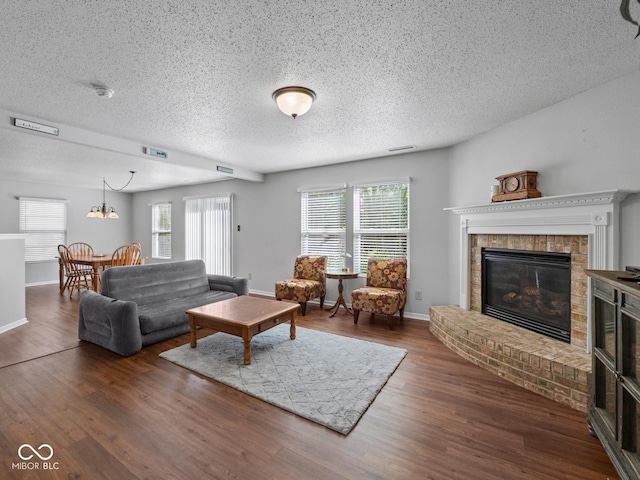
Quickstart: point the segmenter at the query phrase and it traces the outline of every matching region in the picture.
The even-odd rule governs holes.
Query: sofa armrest
[[[240,296],[241,295],[248,295],[248,279],[241,277],[236,277],[221,275],[214,275],[210,274],[208,275],[209,286],[210,290],[226,291],[233,292]]]
[[[141,350],[142,346],[142,340],[136,302],[119,300],[104,296],[93,291],[88,290],[82,293],[79,304],[79,318],[78,335],[80,339],[94,343],[123,356],[129,356]]]

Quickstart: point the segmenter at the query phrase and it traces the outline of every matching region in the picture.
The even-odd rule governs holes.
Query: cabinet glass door
[[[596,357],[595,362],[596,387],[595,398],[595,405],[610,431],[611,435],[617,438],[617,383],[615,373],[603,363],[600,359]]]
[[[616,323],[616,306],[613,304],[599,297],[594,297],[593,305],[594,309],[595,329],[595,347],[605,352],[612,361],[615,361],[616,349],[615,351],[616,333],[615,327]]]
[[[640,310],[635,307],[638,299],[626,297],[623,301],[623,307],[621,311],[621,325],[623,334],[621,339],[622,379],[622,402],[623,416],[621,438],[621,445],[626,454],[630,464],[640,475]]]
[[[600,282],[594,282],[594,295],[592,299],[594,326],[594,349],[595,401],[595,405],[603,422],[609,428],[612,438],[618,438],[619,428],[617,421],[618,415],[618,385],[616,373],[616,362],[617,318],[618,310],[615,301],[616,297],[614,289]]]
[[[640,390],[640,300],[624,295],[623,300],[623,306],[621,310],[622,329],[623,333],[621,341],[622,345],[622,374],[629,380]]]

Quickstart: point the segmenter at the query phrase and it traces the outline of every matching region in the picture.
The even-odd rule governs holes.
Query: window
[[[159,203],[152,205],[152,258],[165,259],[171,259],[171,203]]]
[[[231,245],[232,215],[231,194],[218,197],[204,197],[186,198],[185,223],[186,236],[185,240],[186,248],[185,259],[201,259],[205,262],[207,274],[231,275]]]
[[[409,254],[409,184],[407,180],[403,182],[354,186],[353,196],[354,200],[354,270],[366,275],[368,258],[379,256],[383,257],[408,258]]]
[[[301,217],[302,221],[301,232],[301,254],[322,255],[328,256],[328,269],[340,269],[344,266],[346,243],[346,188],[322,191],[302,191],[302,208]]]
[[[67,201],[54,199],[20,197],[19,201],[20,215],[20,223],[19,232],[26,235],[25,246],[25,262],[42,262],[55,261],[58,254],[57,245],[66,244],[67,214]]]

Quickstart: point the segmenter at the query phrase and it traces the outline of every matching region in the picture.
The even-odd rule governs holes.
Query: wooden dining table
[[[106,254],[104,255],[83,256],[73,257],[73,262],[78,265],[87,266],[92,266],[92,289],[98,293],[100,286],[100,270],[112,265],[112,254]],[[59,261],[60,289],[64,284],[64,267],[60,258]]]

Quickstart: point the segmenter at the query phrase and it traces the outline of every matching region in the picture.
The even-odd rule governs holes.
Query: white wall
[[[449,206],[476,205],[490,203],[490,186],[496,183],[495,176],[527,169],[538,171],[538,189],[547,196],[615,189],[640,190],[640,73],[635,73],[586,92],[524,118],[493,130],[450,149]],[[632,195],[623,202],[621,210],[621,224],[620,267],[640,264],[640,195]],[[450,256],[451,262],[450,303],[457,303],[459,275],[459,229],[457,216],[450,212],[449,222],[451,239]]]
[[[0,263],[4,270],[4,275],[0,276],[0,333],[26,323],[25,288],[25,279],[24,258],[25,240],[23,236],[6,234],[0,234]]]
[[[102,190],[82,189],[36,183],[18,182],[6,179],[0,179],[0,233],[19,233],[19,204],[18,197],[55,198],[68,200],[67,243],[82,241],[91,244],[96,252],[111,252],[121,245],[135,240],[132,234],[133,218],[131,214],[132,193],[107,192],[107,203],[115,208],[121,218],[117,220],[87,218],[86,214],[90,207],[102,203]],[[26,264],[26,285],[58,281],[58,264],[54,257],[50,262]]]
[[[392,156],[350,163],[266,175],[264,184],[235,180],[135,194],[133,203],[135,223],[133,235],[142,243],[144,252],[151,252],[151,202],[172,201],[172,240],[173,260],[184,259],[184,197],[206,193],[232,193],[234,214],[233,273],[239,276],[252,275],[250,290],[273,294],[275,281],[291,277],[295,257],[300,253],[300,196],[298,188],[412,176],[410,191],[410,219],[411,225],[409,298],[406,311],[427,317],[430,304],[444,304],[448,297],[447,285],[448,261],[447,215],[442,209],[447,206],[447,191],[448,167],[446,150]],[[330,304],[337,297],[336,282],[329,279],[327,299]],[[364,284],[364,279],[345,281],[345,296],[354,288]],[[415,290],[422,291],[422,301],[415,300]],[[238,233],[236,225],[242,227]]]

